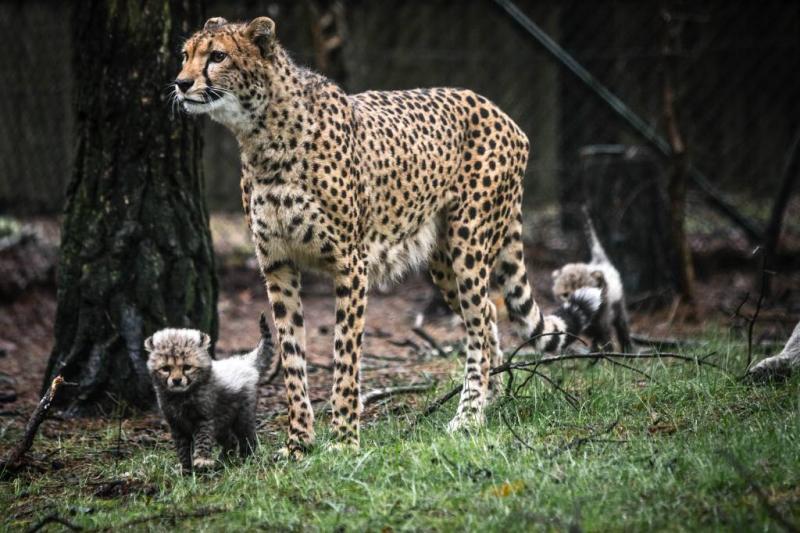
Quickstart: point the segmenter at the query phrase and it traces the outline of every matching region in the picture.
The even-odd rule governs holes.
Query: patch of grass
[[[326,423],[319,424],[318,446],[300,463],[271,463],[270,452],[278,445],[277,438],[265,438],[259,455],[213,475],[181,477],[169,442],[161,439],[145,446],[133,444],[132,433],[122,432],[124,458],[116,460],[106,452],[116,449],[116,426],[112,420],[106,429],[37,442],[38,451],[51,449],[63,469],[26,473],[0,486],[0,500],[8,529],[24,528],[53,513],[81,527],[115,529],[127,525],[140,529],[190,528],[196,530],[259,528],[298,530],[512,530],[580,528],[586,530],[779,530],[752,485],[764,492],[770,507],[800,525],[800,429],[798,379],[782,386],[746,387],[724,372],[691,364],[656,360],[633,364],[653,376],[653,382],[625,369],[602,363],[592,366],[570,363],[543,369],[580,401],[574,409],[542,379],[535,379],[514,398],[502,397],[488,410],[486,427],[471,435],[448,436],[443,429],[455,409],[455,400],[428,418],[417,420],[428,398],[399,398],[381,407],[362,429],[362,450],[358,453],[326,451]],[[713,360],[737,374],[745,362],[744,346],[717,337],[703,352],[717,351]],[[462,365],[453,361],[455,378]]]

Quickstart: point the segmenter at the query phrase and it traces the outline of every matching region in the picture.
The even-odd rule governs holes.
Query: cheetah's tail
[[[602,301],[601,290],[596,288],[583,288],[577,291],[552,314],[545,316],[534,299],[525,269],[521,236],[521,223],[517,222],[511,229],[499,257],[495,273],[497,281],[501,285],[507,310],[512,321],[517,327],[518,332],[524,339],[537,338],[532,344],[536,350],[547,352],[559,352],[575,341],[591,322],[601,305]]]

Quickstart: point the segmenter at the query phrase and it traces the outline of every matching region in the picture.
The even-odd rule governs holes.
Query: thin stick
[[[537,452],[537,450],[530,445],[514,430],[512,425],[508,421],[505,415],[505,413],[501,413],[501,418],[505,424],[516,440],[526,448],[532,451]]]
[[[34,533],[41,530],[47,525],[51,523],[57,523],[72,531],[81,531],[83,528],[72,523],[55,513],[51,513],[40,520],[30,528],[28,529],[28,533]]]
[[[589,442],[612,442],[617,443],[626,441],[622,440],[598,439],[599,436],[604,435],[612,431],[618,425],[619,421],[618,419],[602,430],[595,432],[585,437],[577,437],[573,439],[568,443],[558,448],[547,455],[547,459],[552,459],[561,453],[570,449],[577,448]],[[517,433],[507,419],[505,413],[501,413],[501,418],[506,426],[512,434],[515,439],[526,448],[537,453],[540,451],[529,444]]]
[[[444,356],[446,353],[438,342],[426,331],[421,327],[413,327],[411,331],[428,343],[438,354],[440,356]]]
[[[703,343],[693,340],[685,339],[667,338],[653,337],[642,334],[632,334],[630,339],[639,344],[648,344],[657,346],[674,348],[687,347],[694,347],[701,346]]]
[[[435,387],[436,383],[432,381],[428,383],[413,384],[391,387],[387,387],[375,389],[368,392],[362,396],[362,403],[365,406],[375,403],[380,400],[390,397],[403,394],[410,394],[428,391]]]
[[[761,282],[759,296],[757,300],[755,310],[752,316],[749,320],[747,337],[748,345],[748,353],[747,364],[745,368],[745,374],[750,367],[752,362],[752,355],[753,335],[754,327],[759,315],[766,290],[767,283],[766,254],[762,250],[761,273]],[[762,249],[760,247],[755,250],[757,252]]]
[[[216,508],[207,508],[189,512],[167,513],[160,513],[137,518],[133,519],[118,526],[108,526],[99,530],[102,531],[119,530],[129,528],[132,526],[141,524],[152,521],[171,520],[173,527],[177,521],[195,518],[201,518],[221,513],[227,512],[229,510],[220,506]]]
[[[393,396],[403,394],[410,394],[427,391],[433,389],[436,385],[435,380],[427,383],[402,385],[400,386],[379,388],[368,391],[361,396],[362,405],[365,407],[383,399]],[[314,411],[316,416],[329,412],[331,407],[330,401],[326,401],[324,405]]]
[[[533,375],[540,377],[544,380],[563,395],[568,404],[572,407],[577,410],[579,402],[578,398],[573,395],[559,385],[548,376],[534,369],[524,368],[520,370],[529,372]]]
[[[641,375],[649,380],[654,381],[653,377],[647,373],[639,369],[621,362],[617,361],[612,358],[602,358],[605,360],[613,364],[614,365],[622,367],[632,371]]]
[[[59,375],[53,379],[49,388],[41,399],[28,421],[22,440],[13,448],[9,454],[0,464],[0,474],[4,474],[8,470],[17,468],[24,456],[31,447],[39,427],[46,417],[51,404],[59,388],[64,382],[63,378]]]
[[[559,454],[571,449],[576,449],[589,442],[598,441],[597,437],[610,433],[619,423],[619,419],[617,419],[604,429],[593,433],[586,437],[577,437],[573,439],[565,445],[553,451],[548,458],[552,458]],[[626,442],[623,440],[613,442]]]

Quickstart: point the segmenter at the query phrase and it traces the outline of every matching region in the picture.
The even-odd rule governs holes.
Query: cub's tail
[[[598,264],[611,263],[595,231],[589,210],[586,204],[583,204],[582,209],[584,217],[584,228],[591,252],[591,264]]]
[[[276,376],[280,368],[280,359],[275,356],[275,351],[271,333],[268,326],[265,314],[262,313],[259,320],[261,339],[257,347],[251,352],[243,356],[247,359],[257,368],[262,383],[270,383]]]

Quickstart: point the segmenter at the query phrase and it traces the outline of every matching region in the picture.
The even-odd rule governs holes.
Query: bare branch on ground
[[[362,396],[362,402],[364,406],[372,404],[389,397],[404,394],[410,394],[428,391],[435,387],[436,383],[432,381],[427,383],[403,385],[399,386],[378,388],[367,392],[367,393]]]
[[[41,519],[28,529],[28,533],[34,533],[41,530],[47,525],[53,523],[59,524],[72,531],[81,531],[83,528],[74,524],[63,518],[56,513],[51,513]]]
[[[412,332],[414,333],[430,345],[437,353],[441,357],[447,354],[446,353],[439,343],[426,331],[421,327],[413,327]]]
[[[53,379],[50,386],[31,415],[26,426],[22,440],[15,446],[4,460],[0,464],[0,477],[19,467],[22,459],[31,447],[40,426],[47,416],[51,404],[56,394],[60,387],[64,382],[63,378],[59,375]]]

